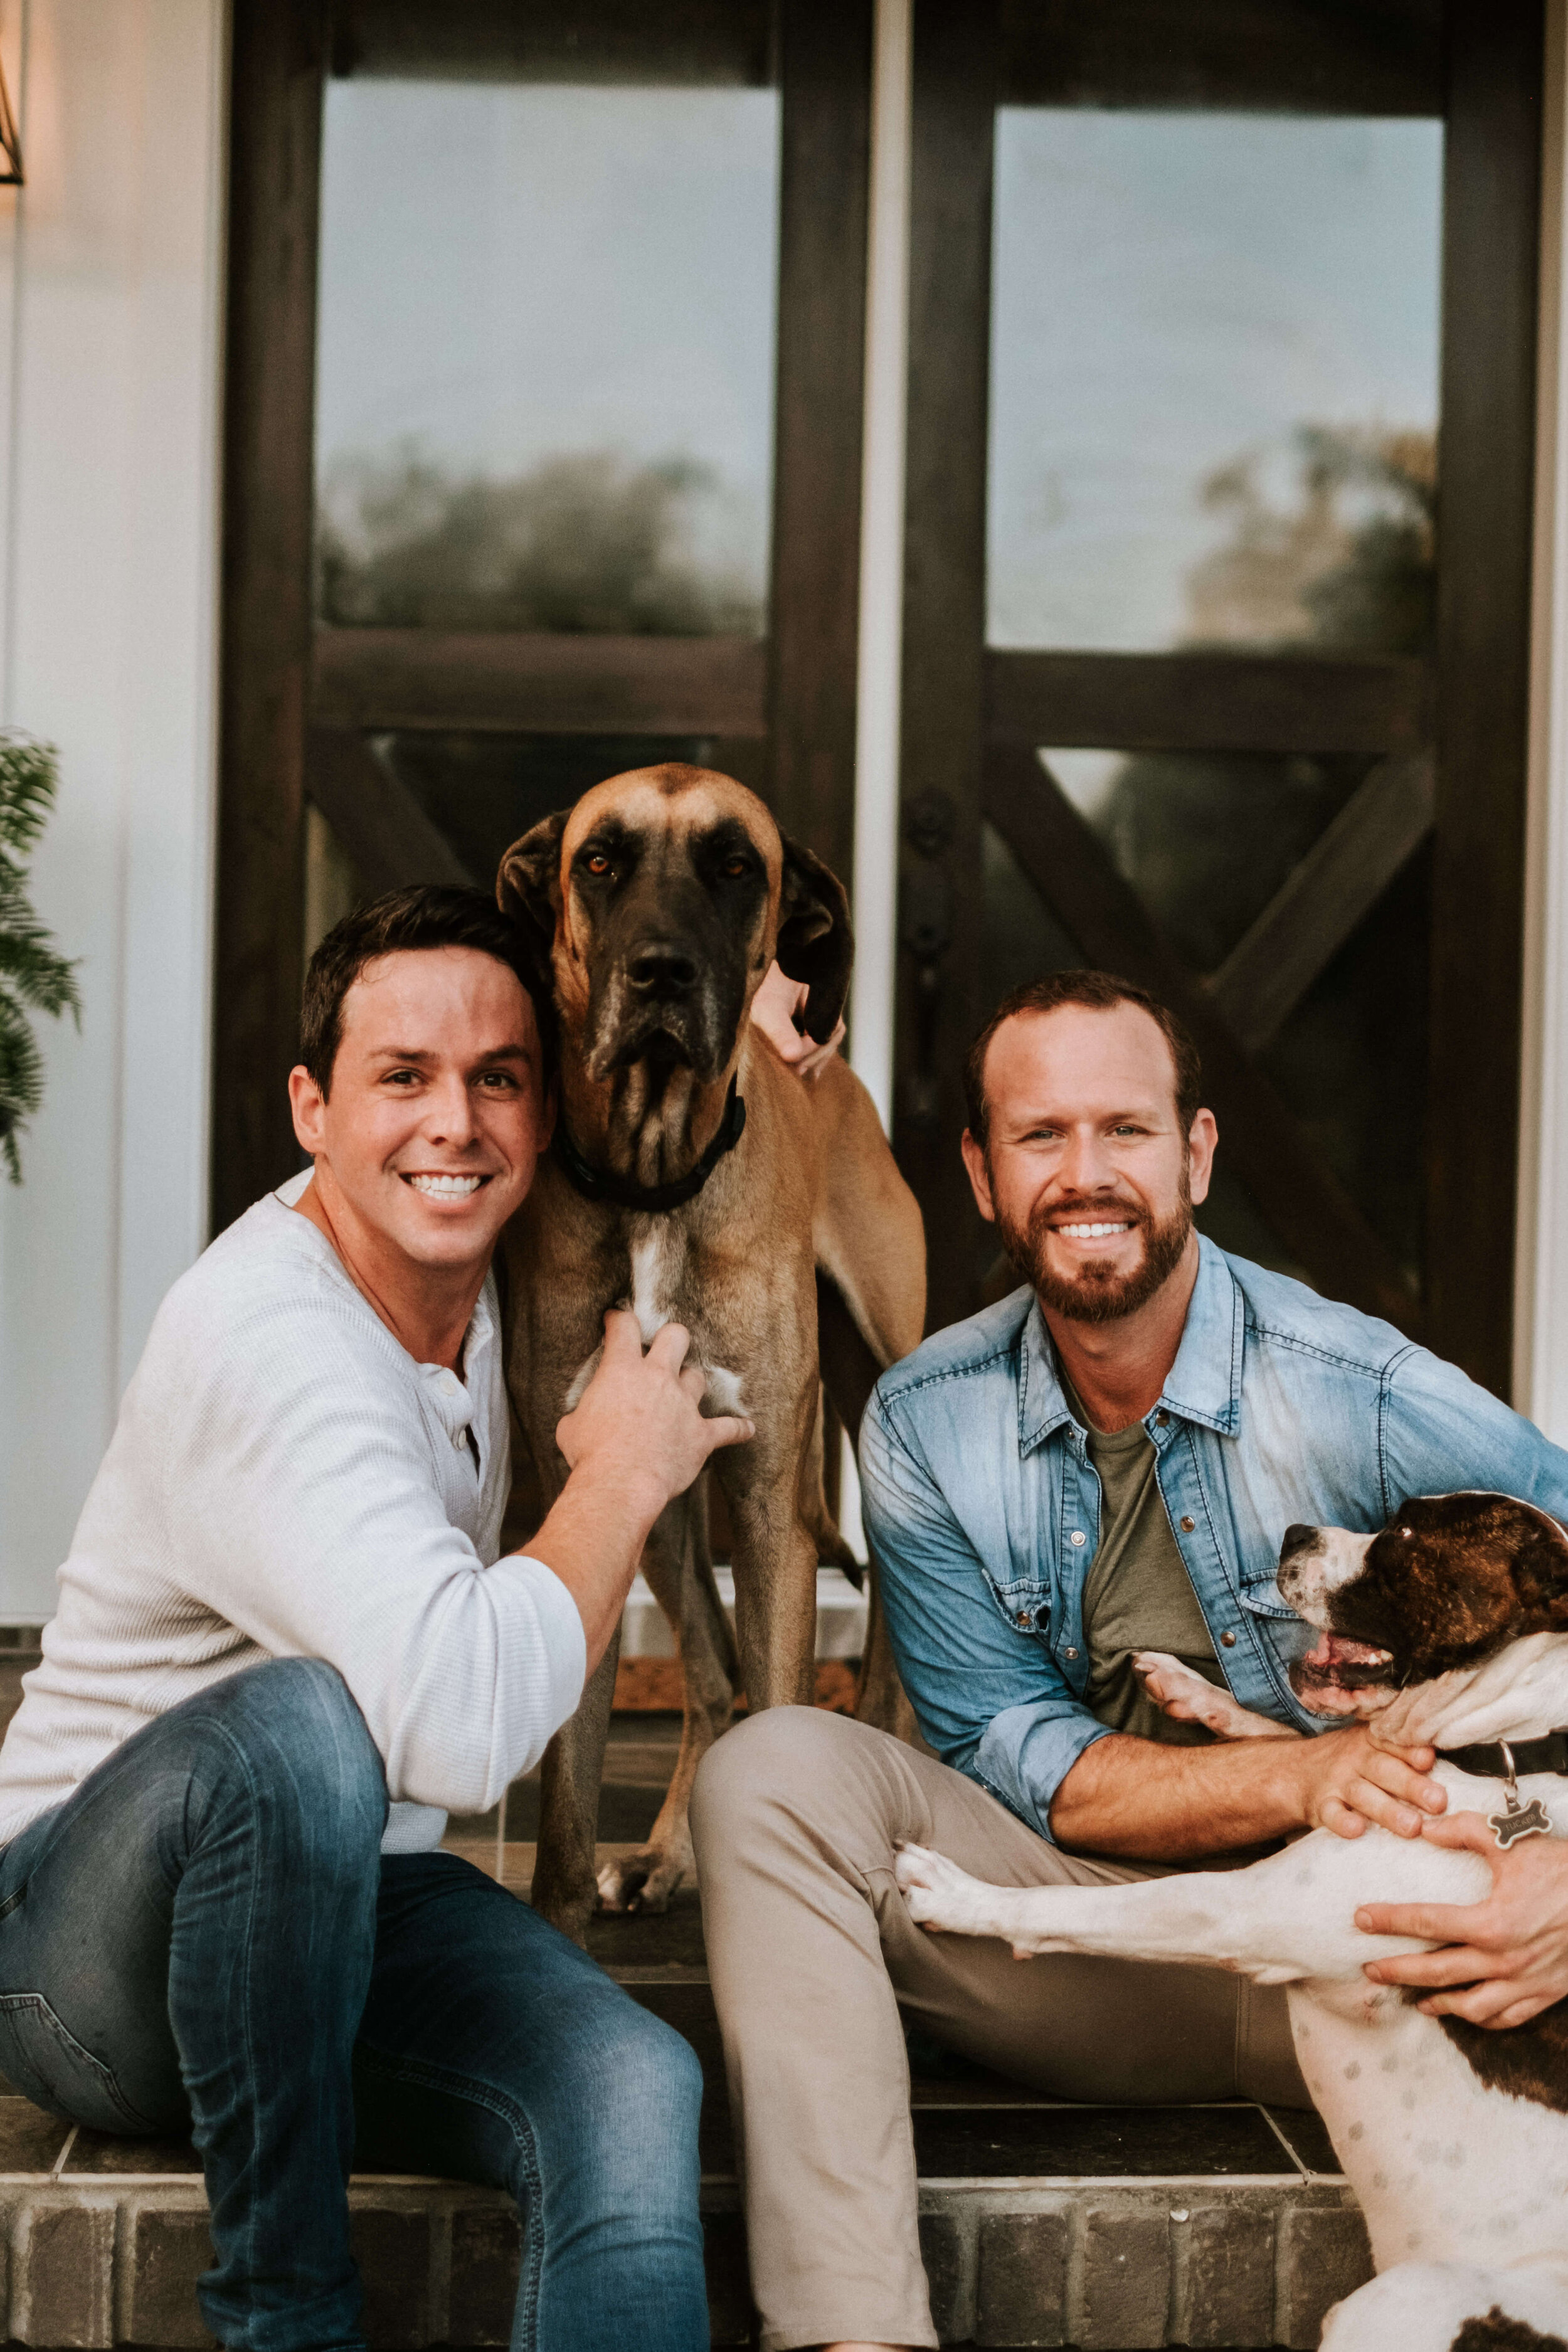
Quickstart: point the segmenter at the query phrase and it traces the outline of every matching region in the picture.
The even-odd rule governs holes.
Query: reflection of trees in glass
[[[1231,519],[1231,538],[1189,574],[1190,646],[1234,644],[1257,651],[1424,655],[1431,646],[1436,583],[1434,436],[1302,426],[1295,437],[1298,498],[1290,507],[1269,503],[1252,455],[1217,471],[1203,487],[1205,503]],[[1419,1262],[1419,1152],[1424,1090],[1427,949],[1425,859],[1416,859],[1322,975],[1263,1060],[1372,1222],[1412,1268]],[[1215,970],[1361,782],[1371,761],[1352,755],[1282,757],[1185,752],[1131,756],[1112,781],[1094,820],[1115,860],[1184,961],[1201,973]]]
[[[720,494],[712,469],[681,457],[637,466],[608,451],[549,458],[510,480],[453,476],[409,447],[388,460],[341,462],[329,476],[318,524],[319,608],[322,620],[342,625],[665,635],[757,634],[763,625],[759,596],[735,567],[702,556],[694,544],[702,507]]]
[[[1190,645],[1244,644],[1254,649],[1301,650],[1301,641],[1378,655],[1426,653],[1431,642],[1435,590],[1436,442],[1432,433],[1339,429],[1303,425],[1294,436],[1299,496],[1293,507],[1273,506],[1259,484],[1259,457],[1250,452],[1211,474],[1200,491],[1205,508],[1231,520],[1230,540],[1191,569],[1187,582]]]

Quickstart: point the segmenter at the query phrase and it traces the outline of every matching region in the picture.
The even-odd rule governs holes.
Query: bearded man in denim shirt
[[[1312,1640],[1274,1587],[1281,1536],[1292,1521],[1377,1528],[1413,1494],[1500,1489],[1568,1518],[1568,1457],[1497,1400],[1390,1327],[1221,1251],[1194,1230],[1217,1142],[1191,1039],[1168,1010],[1108,974],[1063,972],[1008,998],[970,1055],[964,1157],[983,1215],[995,1223],[1027,1286],[929,1341],[879,1381],[860,1435],[865,1507],[900,1666],[931,1754],[826,1713],[780,1708],[742,1726],[702,1767],[693,1810],[711,1973],[742,2152],[753,2282],[766,2347],[934,2346],[920,2249],[902,2018],[982,2063],[1073,2100],[1177,2102],[1244,2096],[1305,2105],[1282,1994],[1216,1969],[1058,1955],[1019,1968],[1001,1943],[924,1936],[911,1925],[891,1873],[899,1841],[931,1845],[988,1882],[1107,1884],[1255,1853],[1305,1827],[1451,1836],[1430,1749],[1379,1750],[1363,1727],[1323,1730],[1290,1691],[1288,1664]],[[1489,2022],[1568,1993],[1568,1893],[1559,1853],[1543,1864],[1521,1856],[1510,1920],[1405,1931],[1459,1935],[1473,1990],[1439,1999]],[[1142,1651],[1167,1651],[1280,1725],[1280,1738],[1224,1745],[1158,1706],[1133,1663]],[[1389,1965],[1415,1982],[1458,1983],[1432,1954]],[[1521,1958],[1527,1930],[1561,1911],[1559,1923]]]

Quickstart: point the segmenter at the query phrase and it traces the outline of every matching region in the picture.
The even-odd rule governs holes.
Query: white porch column
[[[20,1191],[0,1181],[0,1622],[47,1615],[58,1567],[158,1301],[205,1241],[226,72],[223,0],[29,0],[4,9],[5,64],[19,108],[27,186],[0,200],[0,716],[59,746],[60,800],[36,868],[37,907],[67,952],[81,958],[82,1032],[40,1024],[48,1068],[46,1108],[23,1142],[26,1181]]]

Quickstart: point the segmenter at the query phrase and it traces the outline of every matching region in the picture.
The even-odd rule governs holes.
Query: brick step
[[[943,2344],[1155,2347],[1168,2344],[1315,2347],[1326,2308],[1368,2273],[1364,2230],[1343,2181],[1316,2175],[1275,2118],[1252,2108],[1117,2111],[1058,2106],[961,2109],[951,2101],[916,2115],[921,2244]],[[8,2339],[37,2347],[207,2347],[194,2291],[211,2257],[205,2198],[194,2152],[181,2144],[132,2142],[61,2126],[16,2096],[0,2096],[0,2227]],[[418,2352],[430,2346],[500,2347],[508,2342],[519,2252],[518,2217],[501,2193],[425,2178],[362,2176],[350,2188],[354,2239],[366,2286],[365,2329],[373,2352]],[[753,2332],[738,2188],[732,2176],[705,2169],[703,2190],[712,2343],[745,2346]]]
[[[1369,2273],[1364,2227],[1318,2117],[1235,2102],[1192,2108],[1102,2108],[1060,2103],[910,2039],[921,2242],[942,2342],[955,2347],[1316,2347],[1325,2309]],[[0,2085],[0,2341],[92,2352],[120,2344],[184,2352],[208,2346],[194,2289],[212,2256],[199,2164],[188,2144],[123,2140],[63,2125]],[[360,2175],[349,2193],[372,2352],[507,2345],[521,2242],[517,2215],[503,2193],[431,2178]],[[712,2343],[730,2347],[754,2340],[744,2233],[696,1891],[685,1888],[663,1916],[595,1919],[589,1948],[632,1996],[687,2036],[703,2063],[702,2189]],[[491,1821],[457,1825],[451,1844],[526,1896],[534,1850],[515,1835],[500,1845]],[[658,1758],[626,1755],[622,1784],[642,1810],[654,1801]],[[507,1828],[532,1823],[514,1790]],[[627,1840],[647,1831],[627,1802]]]

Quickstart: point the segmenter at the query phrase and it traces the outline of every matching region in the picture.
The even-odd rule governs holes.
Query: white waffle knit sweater
[[[305,1176],[251,1207],[174,1286],[160,1309],[59,1576],[59,1603],[0,1754],[0,1843],[65,1797],[128,1736],[209,1685],[269,1657],[312,1656],[337,1667],[361,1709],[384,1761],[393,1806],[383,1850],[413,1853],[439,1843],[447,1811],[483,1811],[532,1763],[580,1698],[586,1658],[583,1622],[569,1591],[542,1562],[496,1553],[509,1480],[508,1421],[493,1284],[488,1281],[467,1337],[462,1376],[414,1361],[356,1290],[323,1234],[292,1209]]]

